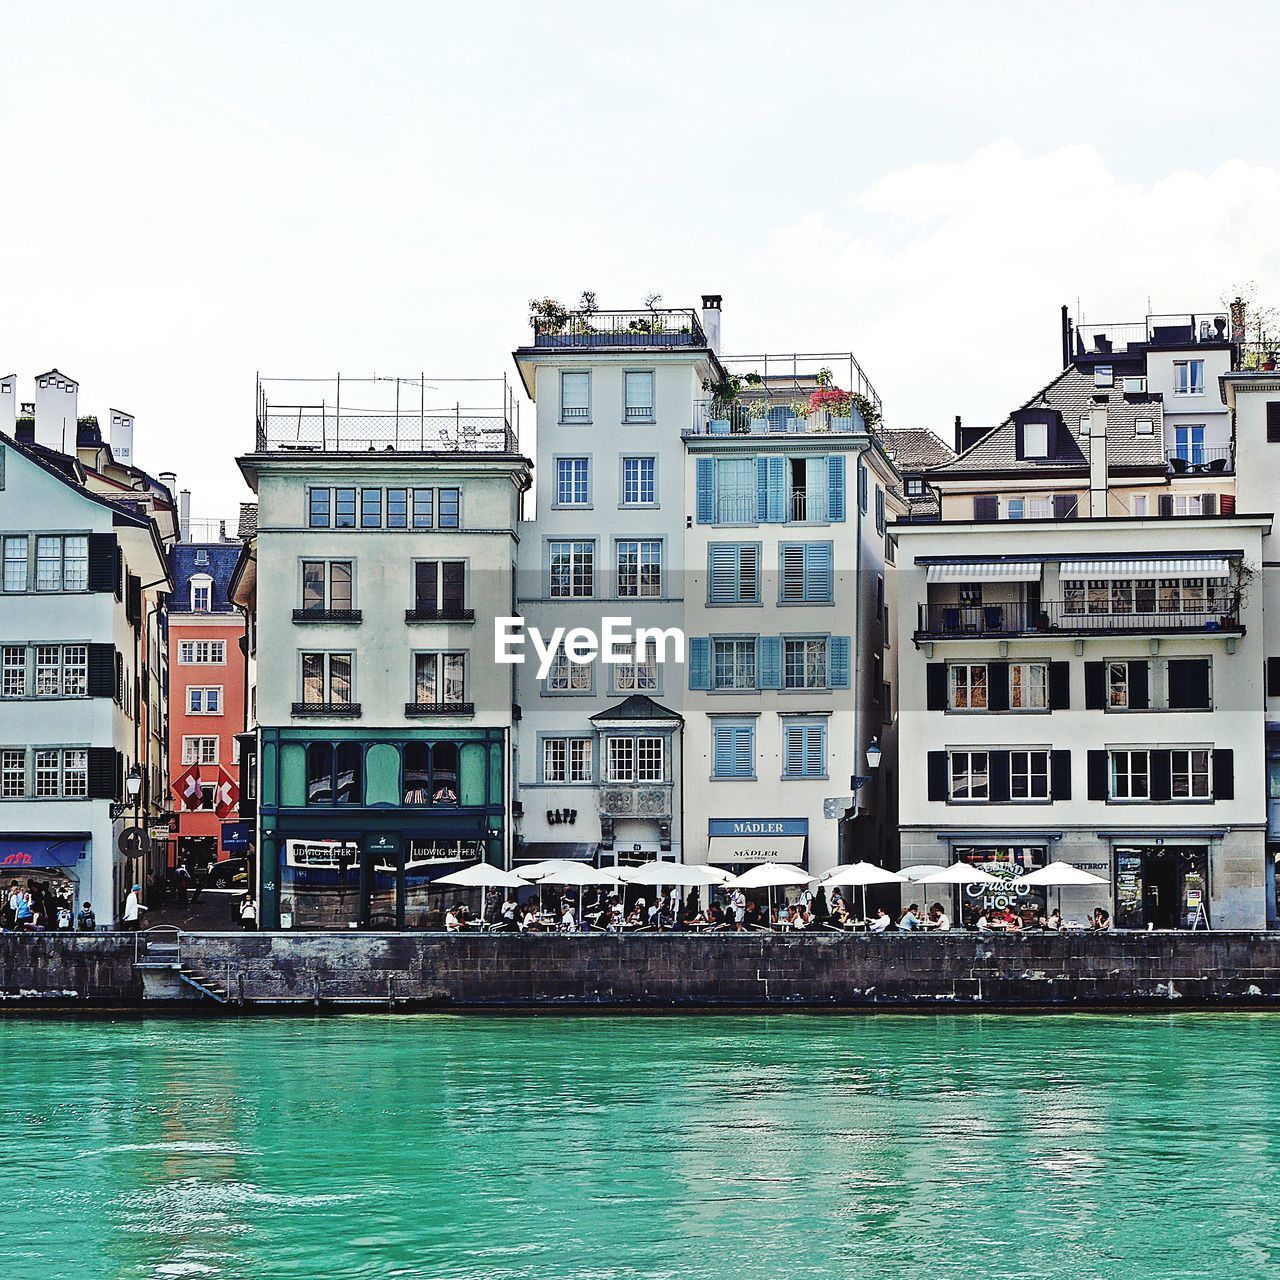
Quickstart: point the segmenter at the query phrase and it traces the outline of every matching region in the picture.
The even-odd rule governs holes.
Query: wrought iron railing
[[[405,623],[440,622],[473,622],[475,618],[474,609],[457,607],[440,609],[410,609],[405,612]]]
[[[362,611],[357,609],[316,609],[302,608],[293,610],[292,615],[293,622],[306,623],[360,623],[362,619]]]
[[[919,604],[917,637],[933,639],[986,637],[1054,633],[1066,634],[1241,631],[1238,603],[1208,604],[1197,602],[1190,608],[1184,601],[1178,609],[1126,610],[1112,606],[1108,612],[1089,612],[1089,602],[1042,601],[1031,606],[1024,602],[975,605]]]
[[[353,702],[333,703],[307,702],[293,702],[291,709],[292,715],[300,717],[306,716],[327,717],[360,717],[362,704]]]
[[[430,703],[420,702],[407,702],[405,706],[405,715],[410,716],[469,716],[474,714],[474,704],[469,702]]]
[[[534,318],[534,346],[560,348],[631,348],[706,347],[706,338],[696,313],[691,309],[656,309],[658,310],[571,312],[564,318]]]
[[[784,496],[784,515],[782,523],[826,523],[829,517],[829,502],[827,493],[792,490]],[[772,522],[761,518],[758,496],[754,494],[734,494],[716,497],[714,505],[715,524],[751,524]]]
[[[1175,475],[1188,474],[1217,474],[1231,472],[1234,468],[1232,447],[1228,445],[1215,446],[1197,445],[1187,445],[1166,451],[1166,459],[1170,473]]]

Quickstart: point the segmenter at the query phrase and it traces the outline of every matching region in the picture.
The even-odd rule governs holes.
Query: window
[[[659,597],[662,591],[661,541],[655,540],[621,540],[616,543],[617,561],[617,594],[619,598],[634,597]]]
[[[3,591],[8,592],[21,592],[26,590],[28,585],[28,551],[29,541],[26,536],[8,536],[3,539]]]
[[[576,663],[571,661],[562,648],[555,653],[546,681],[546,690],[550,693],[589,693],[592,688],[592,667],[590,663]]]
[[[1172,515],[1177,516],[1198,516],[1202,514],[1202,495],[1196,494],[1177,494],[1172,496]]]
[[[434,525],[434,489],[413,489],[412,500],[412,523],[414,529],[431,529]]]
[[[1050,796],[1049,752],[1045,750],[1016,750],[1010,752],[1010,799],[1015,800],[1048,800]]]
[[[336,488],[334,492],[335,527],[352,529],[356,527],[356,488]]]
[[[0,752],[0,798],[23,798],[26,793],[26,751],[22,749],[6,749]]]
[[[754,722],[741,723],[712,722],[712,777],[719,779],[750,779],[755,777]]]
[[[1149,495],[1145,494],[1135,494],[1132,499],[1131,506],[1131,513],[1135,516],[1145,516],[1149,515]]]
[[[82,591],[88,587],[88,539],[84,536],[41,536],[36,539],[36,591]]]
[[[187,714],[214,715],[222,714],[222,687],[193,687],[187,689]]]
[[[352,584],[353,561],[303,561],[302,566],[302,607],[304,612],[351,611],[353,606]]]
[[[327,488],[311,488],[308,494],[308,522],[310,528],[329,528],[331,518],[331,491]]]
[[[211,610],[212,598],[212,578],[208,575],[194,575],[190,582],[190,607],[192,612],[207,612]]]
[[[375,488],[365,488],[361,490],[360,507],[360,526],[364,529],[377,529],[382,527],[382,490]]]
[[[1022,427],[1023,435],[1023,453],[1026,458],[1044,458],[1048,456],[1048,424],[1041,422],[1025,422]]]
[[[906,478],[905,485],[905,492],[908,497],[916,497],[923,496],[925,492],[925,483],[922,478],[914,477]]]
[[[88,752],[83,749],[63,751],[63,795],[68,798],[82,798],[88,796]]]
[[[1153,419],[1138,419],[1135,423],[1135,434],[1149,436],[1153,434]]]
[[[1078,426],[1079,434],[1083,437],[1088,437],[1091,433],[1092,417],[1090,413],[1085,413],[1080,416],[1078,420]]]
[[[1042,710],[1048,707],[1048,666],[1044,663],[1013,662],[1009,666],[1009,705],[1011,710]]]
[[[1108,387],[1112,386],[1114,381],[1113,366],[1109,364],[1097,364],[1094,369],[1094,385],[1097,387]]]
[[[805,543],[801,544],[783,544],[780,550],[781,568],[780,603],[830,603],[833,597],[832,548],[831,543]]]
[[[36,645],[35,650],[35,694],[40,697],[81,696],[87,693],[88,647],[83,645],[64,646],[54,645]],[[15,676],[17,660],[13,657]],[[10,668],[6,660],[6,674]],[[24,653],[20,647],[16,653]],[[6,659],[11,651],[6,650]]]
[[[868,506],[869,476],[865,465],[860,459],[857,468],[857,482],[859,507],[862,513],[866,514]]]
[[[1174,395],[1200,395],[1204,393],[1204,360],[1185,360],[1183,361],[1174,361]]]
[[[1190,465],[1200,466],[1205,463],[1205,427],[1201,425],[1177,425],[1174,430],[1175,443],[1174,458]]]
[[[431,705],[454,706],[465,702],[465,667],[466,655],[462,652],[432,653],[414,654],[414,701],[418,706]]]
[[[1150,794],[1149,752],[1145,750],[1115,750],[1110,753],[1110,798],[1118,800],[1148,799]]]
[[[951,710],[986,710],[988,706],[988,674],[986,664],[962,664],[951,664],[949,670],[950,674]]]
[[[183,665],[221,665],[225,663],[225,640],[202,640],[198,641],[179,641],[179,663]]]
[[[555,598],[588,598],[594,594],[594,560],[595,544],[591,541],[554,541],[549,544],[550,558],[550,597]]]
[[[654,418],[654,373],[650,371],[626,371],[624,375],[624,422],[652,422]]]
[[[352,701],[352,655],[348,653],[302,652],[301,661],[303,703],[310,705],[349,705]]]
[[[25,646],[5,646],[0,653],[0,697],[24,697],[27,691],[27,678],[26,673],[27,651]]]
[[[404,488],[393,488],[386,491],[386,527],[390,529],[406,529],[408,525],[408,490]]]
[[[713,543],[708,547],[708,601],[713,604],[760,604],[760,544]]]
[[[827,640],[823,638],[786,638],[783,643],[784,662],[783,677],[783,687],[787,689],[823,689],[827,687]]]
[[[437,495],[439,529],[456,529],[460,527],[460,490],[456,488],[440,488]]]
[[[605,739],[607,782],[659,783],[665,781],[665,769],[663,739],[655,736],[610,736]]]
[[[826,722],[784,722],[784,750],[783,779],[821,778],[826,776]]]
[[[585,457],[557,458],[556,467],[556,506],[587,506],[590,501],[589,476],[589,460]]]
[[[875,516],[877,532],[883,534],[887,528],[885,491],[877,484],[875,491]]]
[[[752,639],[714,639],[712,649],[713,657],[712,688],[719,690],[747,690],[756,688],[756,642]]]
[[[622,502],[624,506],[650,506],[656,504],[656,458],[647,456],[635,456],[623,458],[623,485]]]
[[[588,737],[558,737],[545,739],[543,745],[543,781],[549,783],[590,783],[592,779],[592,744]]]
[[[306,795],[308,804],[359,804],[363,797],[363,752],[361,744],[356,742],[342,742],[335,747],[328,743],[312,743],[308,745],[306,759]]]
[[[715,467],[715,518],[717,523],[756,523],[758,505],[756,460],[749,458],[718,458]]]
[[[182,764],[187,765],[211,765],[219,763],[219,740],[217,736],[184,736],[182,740]]]
[[[560,419],[562,423],[589,423],[591,419],[590,398],[590,372],[561,372],[561,414]]]
[[[60,753],[56,750],[36,750],[35,755],[35,795],[39,798],[57,797],[60,793]]]
[[[658,670],[654,644],[648,644],[641,655],[633,655],[631,659],[613,666],[615,690],[620,693],[651,692],[658,690]]]
[[[414,568],[414,607],[416,612],[425,615],[437,615],[447,618],[460,618],[464,610],[466,573],[465,562],[460,560],[443,561],[429,560],[416,562]]]
[[[1018,497],[1008,499],[1006,508],[1007,518],[1011,520],[1032,519],[1046,519],[1051,518],[1053,513],[1052,500],[1048,498],[1032,498]]]
[[[458,806],[459,802],[458,748],[456,743],[446,742],[427,743],[411,742],[405,744],[403,752],[404,788],[404,804],[411,805]]]
[[[1127,662],[1107,663],[1107,706],[1113,709],[1127,709],[1129,705],[1129,666]]]
[[[88,795],[87,774],[88,755],[86,749],[37,749],[34,753],[34,793],[37,798],[84,798]]]
[[[1185,800],[1194,799],[1207,800],[1212,798],[1210,775],[1210,751],[1202,749],[1174,750],[1170,753],[1171,761],[1171,795],[1174,800]]]
[[[989,754],[985,751],[956,751],[949,754],[950,782],[950,799],[959,802],[989,799]]]

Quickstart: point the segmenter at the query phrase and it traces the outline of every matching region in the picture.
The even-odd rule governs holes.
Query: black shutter
[[[1234,787],[1233,749],[1215,749],[1212,754],[1213,794],[1215,800],[1231,800],[1235,798]]]
[[[1055,519],[1074,519],[1078,517],[1078,497],[1074,494],[1054,494],[1053,499],[1053,513]]]
[[[999,517],[999,499],[997,495],[977,495],[973,500],[975,521],[997,521]]]
[[[1108,754],[1106,750],[1089,750],[1087,754],[1087,774],[1088,800],[1105,801],[1108,797]]]
[[[136,626],[142,621],[142,595],[140,578],[130,573],[127,577],[125,603],[127,620]]]
[[[1216,493],[1207,493],[1201,495],[1201,514],[1207,516],[1212,516],[1217,514],[1217,497]]]
[[[112,533],[91,533],[88,537],[88,589],[93,592],[116,592],[118,580],[116,570],[117,560],[117,548],[116,535]]]
[[[1209,709],[1209,663],[1207,659],[1171,659],[1168,664],[1168,704],[1171,709]]]
[[[1268,402],[1266,406],[1266,438],[1268,443],[1280,443],[1280,402]]]
[[[1022,422],[1015,422],[1015,457],[1020,460],[1025,458],[1025,448],[1024,425]]]
[[[1172,778],[1171,773],[1171,751],[1167,749],[1154,749],[1149,752],[1150,770],[1150,800],[1155,801],[1168,801],[1171,797]]]
[[[87,690],[89,696],[116,698],[116,664],[114,646],[107,644],[89,644],[88,649]]]
[[[437,587],[437,579],[438,561],[419,561],[415,567],[415,610],[430,614],[439,610]]]
[[[87,750],[87,785],[89,798],[116,800],[122,800],[123,756],[113,748],[92,747]]]
[[[1128,703],[1129,709],[1138,710],[1148,709],[1150,704],[1149,685],[1149,663],[1145,660],[1127,662]]]
[[[464,605],[464,592],[465,570],[464,563],[460,561],[444,561],[442,567],[442,606],[445,613],[450,614],[460,612]]]
[[[1069,709],[1070,705],[1070,663],[1063,661],[1049,662],[1049,694],[1050,708],[1055,711]]]
[[[1104,709],[1107,703],[1106,684],[1106,663],[1091,661],[1084,664],[1085,684],[1085,709]]]
[[[1158,514],[1162,517],[1169,517],[1173,515],[1173,501],[1172,494],[1160,494],[1158,500]]]
[[[1069,750],[1052,750],[1050,760],[1051,782],[1051,797],[1053,801],[1068,800],[1072,799],[1071,774],[1071,754]]]
[[[926,701],[927,711],[944,711],[948,709],[947,665],[944,661],[927,664],[926,675]]]
[[[1010,800],[1010,753],[1006,751],[993,751],[988,753],[989,799],[993,802],[1004,802]]]
[[[988,700],[988,709],[992,711],[1007,711],[1010,705],[1009,692],[1009,662],[989,662],[987,666]]]
[[[1266,697],[1280,697],[1280,658],[1267,658],[1266,663]]]
[[[948,757],[946,751],[929,751],[927,755],[927,796],[930,801],[946,801],[948,797]]]

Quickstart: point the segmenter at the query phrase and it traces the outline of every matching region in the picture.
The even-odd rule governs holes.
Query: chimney
[[[1246,339],[1246,329],[1247,311],[1246,304],[1241,297],[1237,297],[1230,305],[1230,340],[1237,345],[1242,344]]]
[[[1107,517],[1108,497],[1107,423],[1108,413],[1104,396],[1100,405],[1096,403],[1090,414],[1089,458],[1090,470],[1089,518],[1101,519]]]
[[[184,489],[180,493],[178,499],[178,505],[180,540],[185,542],[190,540],[190,507],[191,495],[190,490]]]
[[[1061,308],[1061,348],[1062,366],[1064,370],[1072,364],[1072,324],[1067,305],[1063,304]]]
[[[954,420],[954,429],[955,451],[958,454],[964,451],[964,443],[962,423],[962,418],[960,414],[956,414]]]
[[[16,375],[9,375],[0,379],[0,432],[12,438],[14,436],[18,405],[17,406]]]
[[[108,441],[115,461],[121,465],[134,466],[134,417],[123,411],[112,409],[110,413],[110,431]]]
[[[702,295],[702,325],[710,349],[714,355],[719,356],[721,352],[721,317],[722,295]]]
[[[58,452],[74,452],[76,448],[78,383],[55,369],[36,378],[35,422],[34,439],[37,444]]]

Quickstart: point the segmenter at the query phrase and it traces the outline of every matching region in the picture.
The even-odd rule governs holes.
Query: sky
[[[595,291],[603,307],[630,307],[657,291],[668,306],[696,306],[704,291],[724,295],[724,352],[853,351],[882,397],[888,426],[994,423],[1048,380],[1060,365],[1059,306],[1096,323],[1135,320],[1152,311],[1209,310],[1250,280],[1265,301],[1280,302],[1280,108],[1265,12],[1238,21],[1206,4],[763,3],[358,3],[93,4],[0,0],[5,43],[0,88],[0,373],[17,372],[23,400],[37,374],[56,366],[79,381],[81,414],[121,408],[137,417],[137,461],[153,473],[175,470],[198,518],[232,517],[247,492],[233,459],[252,447],[255,376],[514,376],[510,352],[526,338],[528,299]]]

